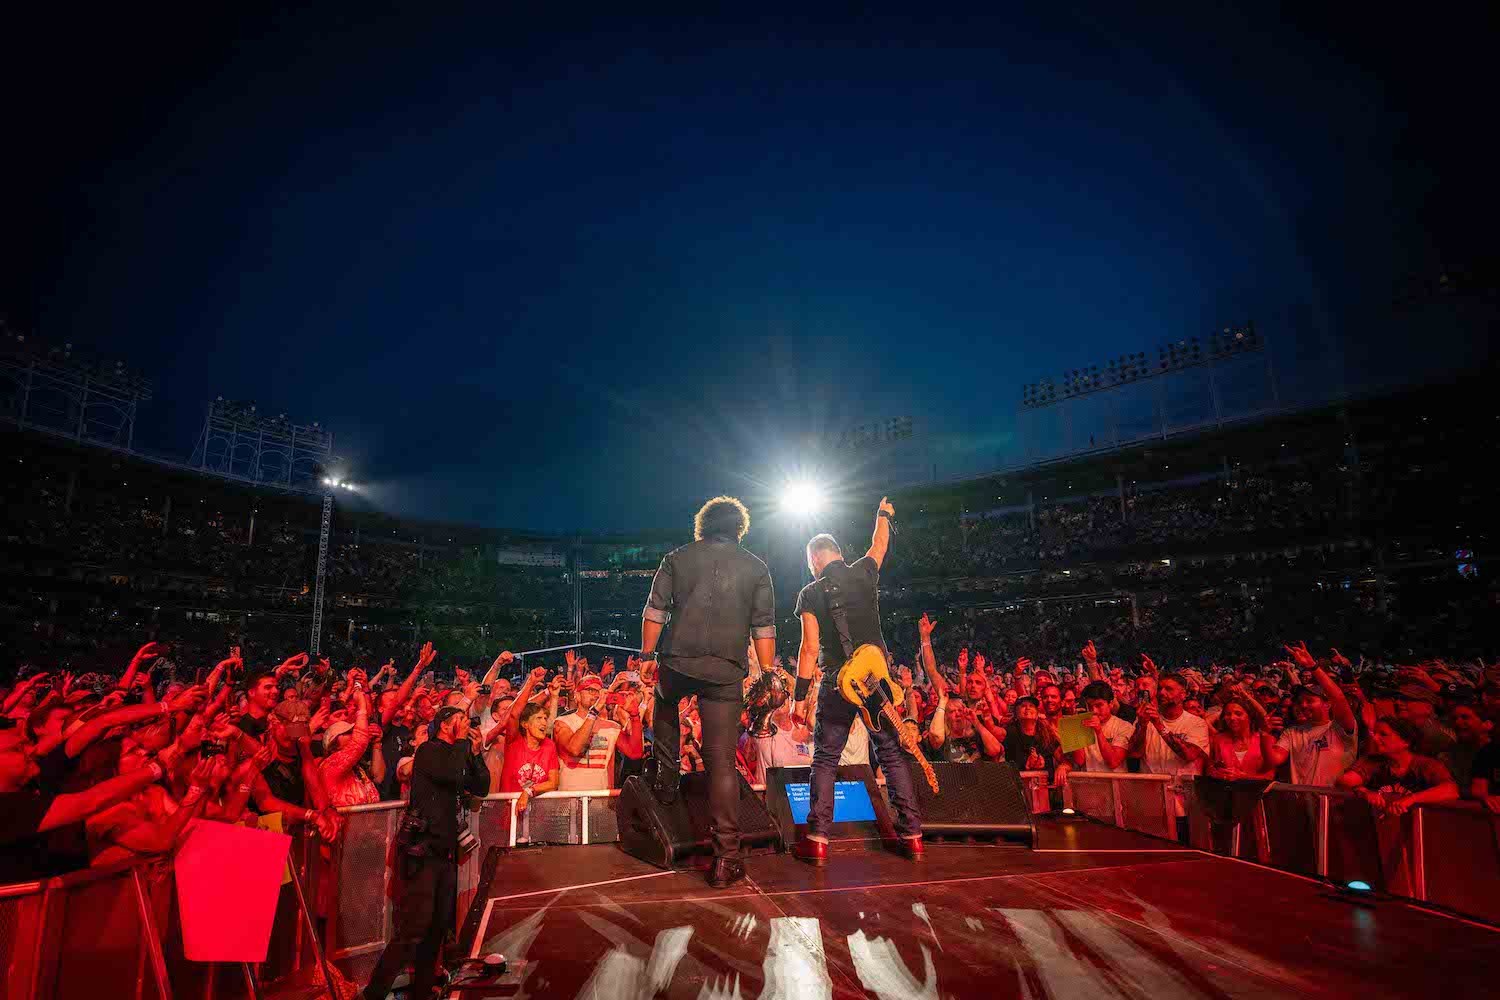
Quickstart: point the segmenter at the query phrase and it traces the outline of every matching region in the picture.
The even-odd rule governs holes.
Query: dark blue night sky
[[[138,434],[152,450],[187,455],[207,401],[219,394],[329,425],[374,502],[395,512],[550,530],[678,525],[711,492],[754,493],[795,465],[802,435],[904,413],[919,419],[942,475],[975,470],[1010,447],[1021,382],[1248,318],[1266,334],[1293,399],[1460,365],[1487,352],[1472,336],[1420,332],[1390,307],[1399,282],[1467,262],[1493,235],[1494,196],[1475,134],[1492,29],[1477,13],[1419,25],[1353,25],[1254,5],[1254,13],[1194,10],[1148,16],[1056,6],[986,19],[589,20],[549,23],[518,13],[377,11],[374,4],[348,13],[191,15],[37,27],[31,51],[8,68],[10,96],[25,104],[12,128],[15,208],[0,309],[18,326],[129,359],[158,379]]]

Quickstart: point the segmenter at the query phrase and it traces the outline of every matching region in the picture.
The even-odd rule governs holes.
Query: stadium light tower
[[[354,491],[358,488],[352,482],[325,474],[320,481],[323,491],[321,510],[319,543],[316,570],[312,628],[308,652],[316,657],[320,650],[326,587],[326,570],[333,515],[334,493],[338,490]]]
[[[333,453],[333,435],[316,422],[306,425],[296,424],[284,414],[272,415],[262,412],[254,402],[218,398],[208,406],[206,418],[194,449],[191,465],[203,471],[249,483],[310,492],[339,485],[328,481],[330,473],[318,471],[332,467],[337,460]]]

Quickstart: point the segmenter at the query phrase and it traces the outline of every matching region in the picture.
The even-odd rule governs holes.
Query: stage
[[[486,903],[475,910],[473,954],[501,951],[513,965],[502,986],[455,996],[766,998],[833,997],[940,998],[1148,997],[1159,1000],[1211,997],[1334,996],[1390,997],[1427,995],[1439,981],[1452,996],[1488,994],[1500,961],[1500,931],[1393,901],[1350,900],[1319,883],[1094,824],[1056,826],[1039,821],[1039,851],[1016,845],[933,844],[926,861],[915,865],[864,842],[839,843],[827,868],[815,869],[782,854],[751,858],[748,880],[722,892],[708,888],[697,871],[664,872],[632,859],[613,846],[553,847],[500,853]]]

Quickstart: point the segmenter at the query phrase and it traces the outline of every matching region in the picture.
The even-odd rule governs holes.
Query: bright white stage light
[[[824,507],[825,499],[820,489],[811,483],[796,482],[787,484],[782,496],[782,505],[784,509],[796,514],[805,515],[812,515],[820,512]]]

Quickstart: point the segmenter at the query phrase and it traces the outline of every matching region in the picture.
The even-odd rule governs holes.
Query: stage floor
[[[663,872],[626,856],[616,846],[554,847],[513,852],[500,857],[479,924],[474,953],[503,952],[513,965],[501,987],[454,993],[455,997],[756,998],[876,997],[885,1000],[958,997],[1047,998],[1387,997],[1489,995],[1500,960],[1500,931],[1389,900],[1352,902],[1314,882],[1093,824],[1041,829],[1041,850],[1001,845],[929,845],[927,860],[917,865],[860,842],[838,843],[827,867],[815,870],[785,855],[751,858],[748,880],[722,892],[710,889],[697,871]]]

